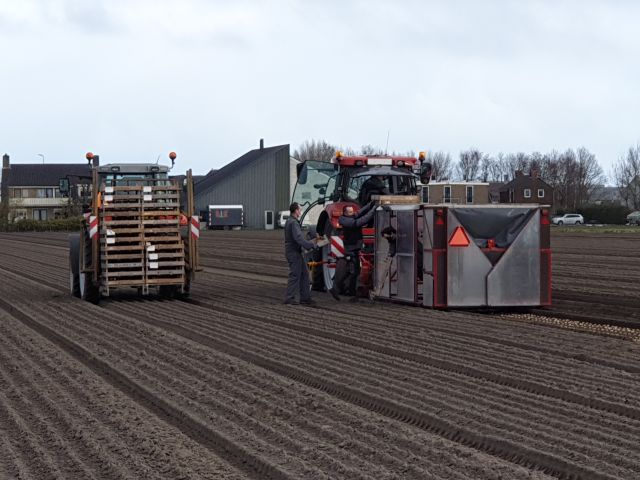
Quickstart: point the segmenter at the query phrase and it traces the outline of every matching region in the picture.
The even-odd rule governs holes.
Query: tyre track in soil
[[[14,429],[23,426],[5,439],[19,445],[23,439],[37,439],[21,449],[21,453],[12,448],[8,450],[15,477],[22,471],[22,478],[45,478],[60,472],[59,478],[168,478],[218,478],[220,474],[227,478],[239,479],[244,477],[220,460],[205,453],[203,448],[156,421],[150,421],[141,407],[125,402],[126,397],[118,394],[80,365],[69,360],[63,353],[44,341],[17,320],[0,312],[3,322],[1,326],[0,376],[5,410],[10,409],[16,417],[23,419],[22,425],[14,421]],[[43,451],[52,462],[45,469],[40,466],[35,475],[26,473],[25,464],[32,463],[32,452]]]
[[[610,267],[617,255],[625,263],[636,261],[640,253],[634,238],[618,238],[601,234],[593,238],[557,234],[552,236],[554,252],[554,300],[560,300],[558,304],[537,313],[543,316],[555,316],[581,321],[602,324],[611,324],[622,327],[638,324],[640,320],[636,314],[640,306],[637,300],[640,288],[622,278],[609,282],[617,286],[608,288],[606,295],[602,295],[603,284],[601,278],[605,272],[597,266],[580,271],[580,277],[588,283],[583,294],[576,289],[574,273],[565,273],[565,264],[571,265],[575,258],[590,262],[599,262]],[[282,258],[280,232],[203,232],[201,239],[201,265],[215,267],[222,263],[230,274],[245,272],[255,274],[286,276],[286,266]],[[22,233],[21,240],[46,245],[47,238],[57,244],[66,245],[66,234],[49,233],[31,234]],[[613,246],[607,249],[599,248],[593,243],[602,237],[613,240]],[[15,241],[16,234],[1,234],[0,239]],[[594,254],[589,256],[575,253],[586,248]],[[616,248],[626,249],[628,253],[616,255]],[[573,301],[571,307],[567,308],[563,300]],[[616,266],[612,271],[619,276],[620,272]],[[223,255],[206,253],[222,251]],[[260,247],[259,253],[255,251],[257,243]],[[67,247],[56,247],[63,251]],[[617,311],[612,316],[611,309]]]
[[[321,346],[319,344],[309,351],[301,353],[302,357],[298,359],[294,359],[294,353],[297,345],[301,343],[300,339],[292,340],[291,344],[282,347],[280,365],[275,365],[281,371],[284,365],[289,365],[294,362],[297,367],[302,368],[301,365],[309,364],[313,355],[321,350]],[[307,381],[318,383],[324,381],[329,374],[325,373],[329,370],[329,366],[332,362],[330,358],[338,354],[338,349],[333,346],[326,356],[326,357],[316,363],[321,373],[313,375],[308,372],[302,375],[307,375]],[[207,335],[213,335],[210,331],[202,330],[195,330],[189,318],[183,316],[179,324],[184,326],[184,322],[189,322],[189,328],[185,331],[180,331],[184,335],[189,335],[195,341],[202,340],[203,338],[207,338]],[[635,470],[638,470],[638,459],[630,463],[626,461],[625,455],[633,456],[633,454],[635,447],[635,441],[628,442],[628,438],[626,441],[618,442],[621,446],[626,442],[626,453],[615,460],[616,462],[620,462]],[[341,358],[339,362],[337,361],[339,365],[346,365],[350,363],[348,371],[350,375],[357,373],[357,361],[349,361],[349,357],[354,357],[358,352],[347,351],[345,352],[340,352],[344,358]],[[383,383],[386,379],[387,396],[391,396],[388,388],[394,383],[389,381],[389,377],[395,378],[398,376],[390,372],[391,364],[386,364],[382,367],[384,370],[385,376],[380,378]],[[261,354],[265,357],[273,358],[276,354],[273,346],[276,342],[271,339],[269,339],[265,332],[259,332],[260,338],[271,341],[267,342],[272,348],[270,348],[267,354]],[[223,335],[220,330],[215,330],[215,338],[219,339],[224,338],[227,344],[238,344],[239,339]],[[154,323],[158,322],[157,317],[163,315],[158,311],[153,310],[149,318]],[[257,342],[246,347],[252,352],[256,352],[260,351],[260,343]],[[405,391],[401,392],[400,396],[396,398],[396,405],[399,405],[409,392]],[[301,375],[300,371],[294,368],[287,374],[294,378]],[[375,362],[375,357],[371,358],[361,358],[362,362],[368,365],[370,365]],[[580,446],[578,442],[573,445],[574,450],[566,456],[570,457],[575,455]],[[601,443],[594,448],[592,454],[595,454],[603,448],[603,444]],[[624,426],[623,423],[619,425],[628,432],[634,432],[633,427]],[[508,437],[508,432],[504,431],[493,435],[495,437],[506,435]],[[444,395],[441,405],[445,405],[448,395]],[[554,444],[562,443],[559,438],[554,438]],[[519,441],[526,444],[526,439],[520,437]],[[243,332],[245,340],[250,334],[247,332]],[[172,325],[172,328],[176,328],[180,329],[185,328],[180,326]],[[386,394],[382,393],[375,400],[379,400]],[[632,434],[626,433],[634,439],[636,438],[634,433]],[[231,319],[234,323],[240,320],[239,318]],[[610,465],[606,468],[611,468],[615,469],[615,465]],[[426,389],[423,394],[428,396],[428,392]],[[366,373],[372,374],[374,377],[373,372],[367,371]],[[609,435],[610,438],[615,438],[615,435]],[[635,427],[640,429],[640,423]],[[366,386],[362,386],[362,390],[366,389]],[[448,394],[452,394],[453,392],[449,390]],[[488,420],[486,421],[481,423],[490,423]],[[513,423],[508,426],[515,427]],[[151,303],[147,301],[147,305],[151,305]],[[582,459],[588,463],[588,459]],[[469,416],[467,411],[467,422]],[[552,452],[557,445],[551,449]],[[611,431],[615,434],[615,429]],[[416,372],[407,372],[410,374]],[[196,322],[195,318],[192,322]],[[416,380],[414,377],[414,385]],[[534,401],[531,405],[535,405]],[[628,445],[632,445],[631,449]],[[544,421],[544,416],[541,420]],[[535,434],[541,433],[540,431]],[[274,368],[272,366],[268,368]]]
[[[509,469],[504,465],[497,465],[503,470],[510,470],[512,473],[506,473],[507,478],[531,478],[531,475],[535,472],[530,472],[526,473],[525,471],[517,470],[517,468],[514,472],[513,468]],[[479,477],[472,476],[472,478],[492,478],[495,476],[488,473],[491,472],[486,472]],[[449,473],[444,475],[436,478],[454,478]],[[357,478],[357,475],[354,475],[352,471],[346,478]],[[422,474],[410,478],[424,478],[426,477]],[[131,338],[131,332],[128,332],[124,338]],[[101,333],[107,336],[107,331]],[[387,432],[389,429],[388,427],[383,431]],[[469,452],[465,452],[466,456],[469,456]],[[94,351],[98,351],[101,349],[93,349]],[[376,478],[384,478],[377,475]],[[378,473],[380,470],[374,470]],[[108,348],[112,349],[113,345]],[[306,479],[311,477],[305,476]],[[473,467],[469,466],[472,470],[473,470]],[[59,329],[60,327],[59,323],[58,325]],[[118,358],[122,358],[120,355]],[[451,463],[455,464],[456,462]],[[102,321],[103,319],[99,319]],[[33,315],[33,313],[30,314]],[[538,475],[535,476],[538,477]],[[22,306],[21,309],[22,311]],[[485,461],[486,463],[486,458]]]
[[[336,303],[325,294],[314,296],[321,303],[315,312],[313,324],[321,328],[355,336],[371,330],[387,338],[396,338],[431,342],[439,339],[440,335],[465,341],[471,346],[479,342],[483,345],[492,344],[523,349],[566,359],[581,361],[617,369],[631,373],[640,373],[640,367],[637,363],[640,347],[630,344],[621,350],[619,341],[602,336],[598,338],[598,348],[593,347],[590,342],[576,341],[575,333],[560,331],[556,328],[533,325],[524,325],[518,316],[530,318],[530,314],[520,315],[511,314],[493,317],[465,312],[446,312],[418,309],[408,306],[377,302],[373,304],[362,302],[355,305],[348,302]],[[255,280],[230,277],[219,278],[205,273],[207,288],[195,284],[192,294],[192,303],[204,305],[215,310],[225,307],[243,309],[248,306],[290,318],[291,308],[281,305],[282,287]],[[627,329],[599,332],[610,336],[614,333],[622,338],[638,339],[640,331]],[[252,291],[250,299],[238,293],[245,290]],[[297,322],[307,326],[309,322],[301,319]]]

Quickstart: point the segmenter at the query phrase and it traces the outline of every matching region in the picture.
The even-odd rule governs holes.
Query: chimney
[[[530,172],[530,174],[531,178],[536,179],[537,179],[539,175],[539,171],[536,169],[532,169]]]
[[[260,150],[263,150],[264,148],[264,140],[265,139],[261,138],[259,143],[260,147]]]
[[[5,169],[9,169],[10,167],[10,158],[8,154],[4,154],[3,157],[3,164],[2,168]]]

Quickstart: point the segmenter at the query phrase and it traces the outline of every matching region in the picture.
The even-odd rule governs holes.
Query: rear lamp
[[[94,156],[95,155],[91,152],[87,152],[85,157],[86,157],[87,160],[91,160]]]
[[[171,160],[175,160],[177,156],[177,154],[173,151],[169,153],[169,157]]]

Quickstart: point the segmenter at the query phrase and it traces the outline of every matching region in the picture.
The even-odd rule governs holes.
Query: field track
[[[640,235],[595,235],[559,234],[553,236],[554,308],[543,311],[508,313],[445,312],[387,303],[335,303],[327,294],[315,294],[318,308],[281,305],[286,273],[280,232],[204,232],[200,248],[202,268],[188,302],[141,299],[126,291],[95,306],[68,297],[67,234],[0,234],[0,479],[80,478],[423,479],[640,479]]]

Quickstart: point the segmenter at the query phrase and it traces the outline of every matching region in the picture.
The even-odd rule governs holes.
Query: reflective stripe
[[[345,255],[344,243],[342,238],[338,236],[330,236],[331,246],[331,252],[334,256],[339,258]]]
[[[195,238],[199,238],[200,232],[200,225],[199,216],[195,215],[191,217],[191,220],[190,227],[191,235]]]
[[[98,233],[98,218],[95,216],[90,216],[89,219],[89,236],[92,240]]]

